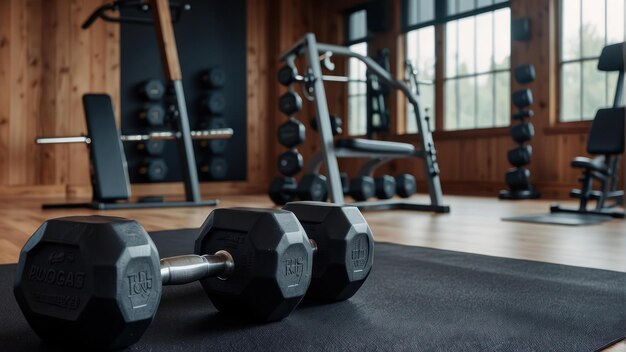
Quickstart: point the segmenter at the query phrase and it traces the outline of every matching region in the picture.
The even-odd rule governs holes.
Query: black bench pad
[[[600,159],[592,159],[585,157],[575,157],[571,162],[571,166],[575,168],[581,168],[599,172],[603,174],[608,175],[608,168],[604,162]]]
[[[406,143],[361,139],[340,139],[336,141],[335,146],[337,148],[349,149],[355,151],[370,153],[396,154],[411,155],[415,153],[415,148],[413,145]]]

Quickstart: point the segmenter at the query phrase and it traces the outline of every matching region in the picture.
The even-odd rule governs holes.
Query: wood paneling
[[[98,21],[87,31],[79,26],[91,11],[106,0],[8,0],[0,2],[0,92],[0,181],[0,194],[36,194],[40,188],[47,194],[62,191],[57,196],[84,196],[89,194],[88,153],[84,145],[36,146],[33,142],[36,135],[66,135],[85,132],[81,96],[87,92],[104,92],[112,95],[119,119],[120,93],[119,25]],[[344,10],[362,4],[364,0],[340,0],[332,2],[277,0],[249,1],[247,26],[248,126],[248,181],[202,184],[204,196],[238,193],[264,192],[271,177],[278,174],[275,166],[276,158],[285,149],[276,142],[275,130],[286,118],[278,111],[276,102],[285,89],[275,81],[275,73],[280,66],[279,54],[308,31],[315,32],[319,41],[342,44]],[[537,81],[528,87],[533,88],[536,136],[532,141],[534,149],[533,162],[530,166],[536,187],[547,196],[564,197],[569,189],[577,185],[578,172],[569,168],[569,159],[584,153],[588,123],[564,126],[557,123],[556,26],[556,0],[511,0],[512,17],[529,16],[532,24],[532,39],[527,42],[513,42],[511,64],[533,63],[537,71]],[[504,174],[507,168],[506,151],[514,145],[505,129],[445,132],[439,122],[435,135],[444,193],[495,195],[504,185]],[[371,54],[383,46],[390,49],[392,70],[399,77],[403,76],[404,39],[400,29],[400,0],[392,0],[393,26],[388,32],[373,34],[369,49]],[[326,90],[332,113],[346,116],[347,105],[345,84],[326,84]],[[134,185],[134,195],[156,194],[181,195],[182,187],[178,184]],[[392,112],[393,131],[403,131],[404,105],[401,97],[391,96],[388,102]],[[394,163],[379,172],[413,172],[422,178],[420,163]],[[318,134],[309,128],[307,132],[307,144],[300,148],[306,160],[318,149]],[[341,160],[340,167],[352,174],[357,170],[360,160]],[[305,104],[305,108],[297,117],[306,124],[314,112],[311,104]],[[417,143],[417,135],[391,135],[387,139]],[[346,61],[336,58],[337,73],[345,72]],[[440,119],[444,107],[439,98],[437,111]],[[442,38],[438,38],[438,52],[443,54]],[[521,88],[512,82],[512,90]]]
[[[88,150],[84,145],[65,145],[37,146],[34,142],[37,135],[70,135],[86,133],[82,104],[82,95],[88,92],[102,92],[112,96],[118,124],[120,116],[120,36],[119,25],[97,21],[86,31],[79,27],[95,8],[110,0],[7,0],[0,3],[0,102],[0,195],[32,195],[43,194],[47,196],[90,197]],[[277,55],[277,48],[270,30],[279,27],[273,23],[270,6],[277,7],[275,0],[248,1],[248,42],[241,45],[247,45],[248,135],[248,182],[203,183],[201,188],[205,196],[217,194],[263,192],[269,183],[271,152],[273,147],[275,118],[267,105],[276,101],[273,91],[267,89],[273,83],[275,69],[272,65]],[[166,195],[183,195],[182,184],[159,184],[133,186],[133,193],[138,196],[159,193]],[[288,24],[296,26],[297,18]]]
[[[94,8],[104,2],[99,0],[46,1],[40,0],[8,0],[2,2],[0,12],[1,27],[0,32],[0,89],[3,93],[0,102],[0,163],[0,184],[5,190],[7,186],[64,185],[89,183],[87,149],[81,145],[61,145],[42,148],[33,144],[37,135],[64,135],[84,133],[85,127],[80,96],[94,90],[110,93],[119,107],[119,36],[117,26],[106,26],[99,22],[87,31],[80,29],[82,22]]]

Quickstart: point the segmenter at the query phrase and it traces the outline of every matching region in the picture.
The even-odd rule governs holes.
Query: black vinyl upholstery
[[[395,142],[361,139],[338,139],[335,144],[335,148],[343,148],[361,152],[380,153],[411,155],[415,152],[415,148],[412,144]]]
[[[575,168],[581,168],[599,172],[607,176],[609,172],[608,166],[604,163],[604,159],[602,158],[591,159],[586,157],[575,157],[571,162],[571,166]]]
[[[624,60],[626,53],[624,49],[625,43],[623,42],[621,43],[615,44],[604,47],[598,61],[598,70],[603,71],[624,71]]]
[[[598,110],[592,124],[587,145],[587,152],[594,155],[603,154],[620,154],[624,152],[624,122],[626,111],[625,107],[619,108],[607,108]]]

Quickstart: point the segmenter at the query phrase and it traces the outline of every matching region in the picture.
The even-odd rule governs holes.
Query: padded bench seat
[[[599,172],[605,175],[608,175],[608,168],[604,162],[600,159],[592,159],[585,157],[575,157],[571,162],[571,166],[575,168],[581,168]]]
[[[335,147],[338,148],[348,149],[354,151],[369,153],[403,155],[413,155],[415,152],[415,148],[412,144],[396,142],[383,141],[363,139],[340,139],[335,142]]]

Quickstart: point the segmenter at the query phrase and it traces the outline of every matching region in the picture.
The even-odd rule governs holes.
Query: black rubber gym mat
[[[569,213],[549,213],[547,214],[536,214],[502,218],[503,221],[522,222],[555,225],[579,226],[599,224],[608,221],[615,219],[608,215],[583,214]]]
[[[624,273],[501,258],[424,248],[376,243],[373,273],[360,291],[348,301],[327,305],[303,304],[288,318],[280,322],[263,325],[257,325],[217,313],[204,294],[199,284],[165,288],[159,311],[152,325],[142,339],[128,350],[138,351],[365,351],[590,351],[602,348],[623,338],[626,333],[626,277]],[[30,329],[18,308],[12,294],[14,265],[2,265],[0,269],[0,351],[55,350],[40,341]],[[163,256],[181,254],[191,251],[195,230],[156,232],[153,236]]]

